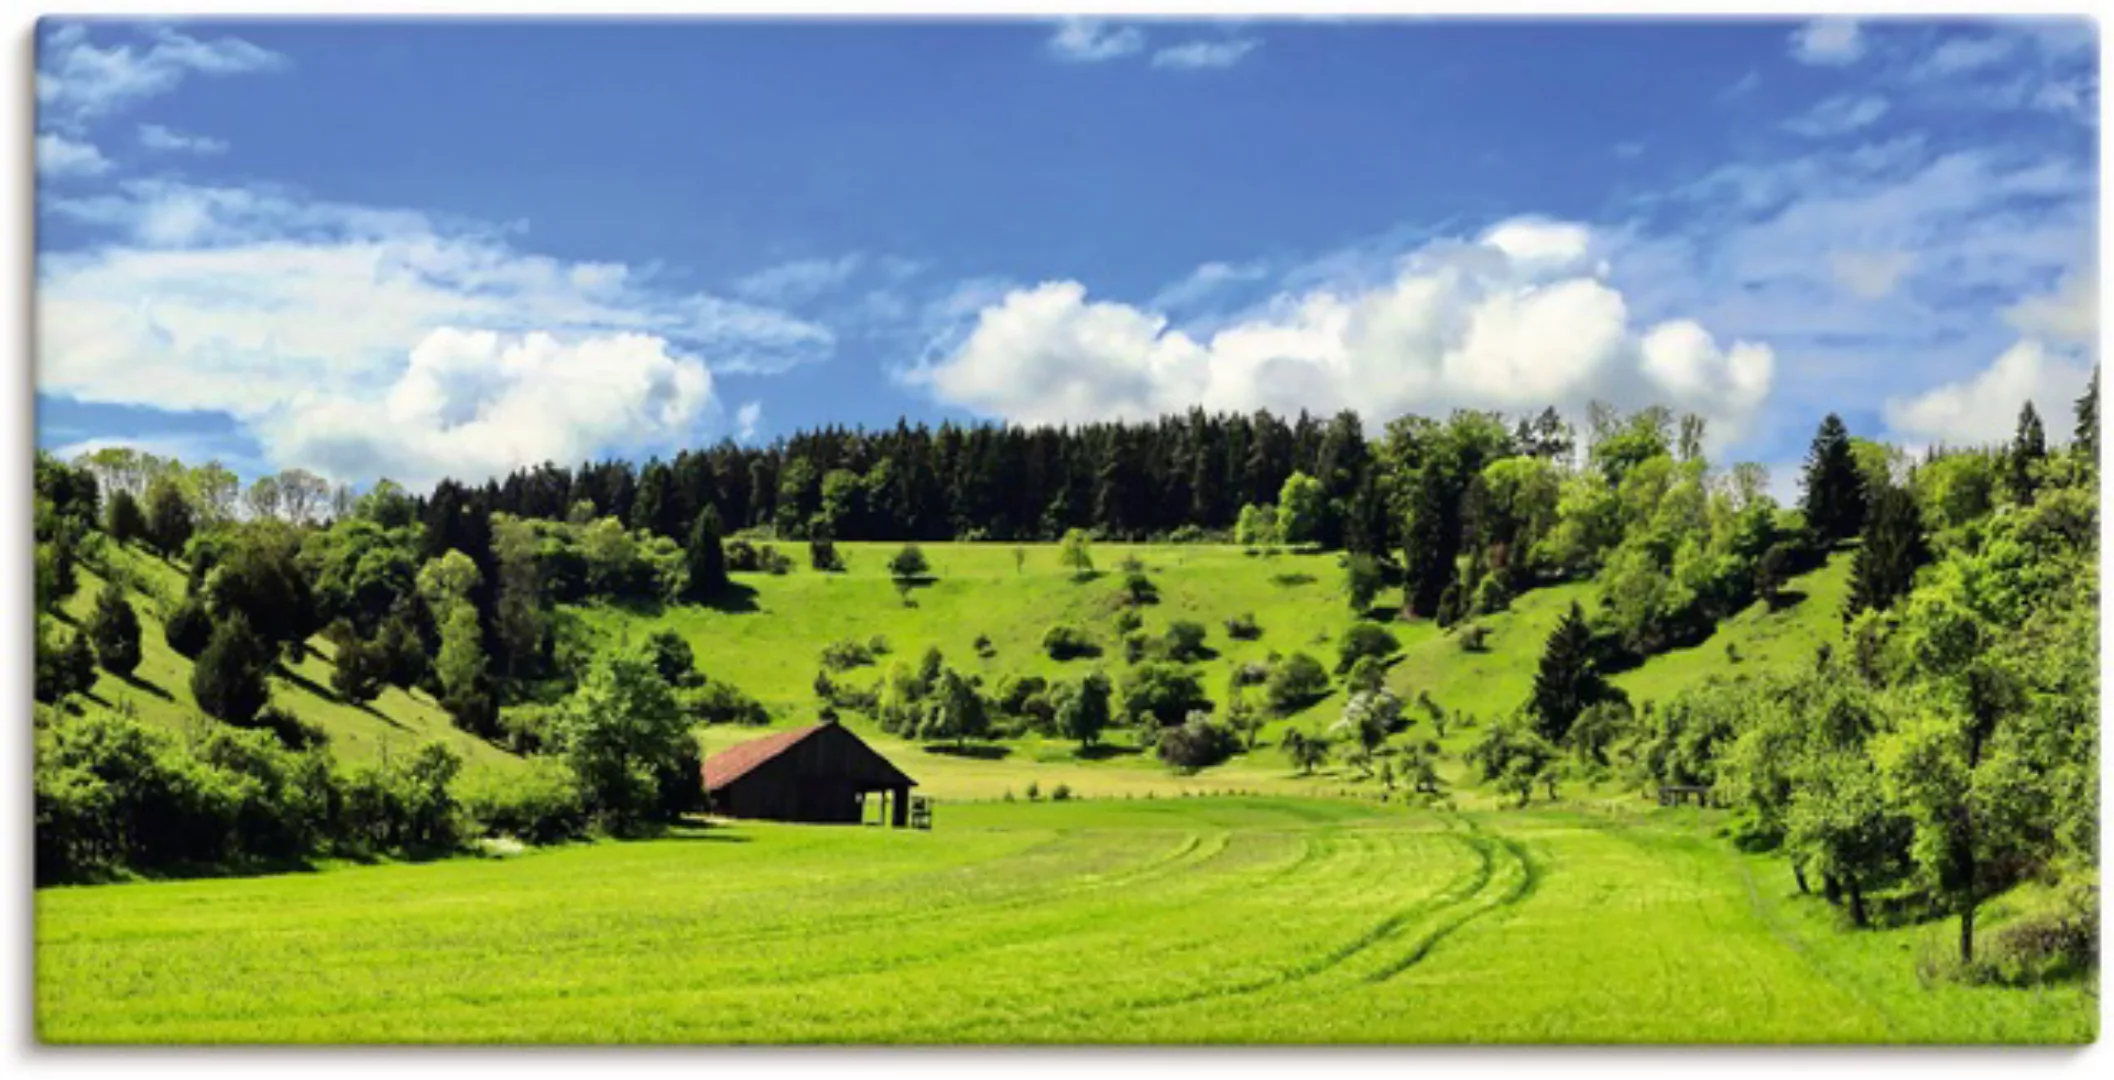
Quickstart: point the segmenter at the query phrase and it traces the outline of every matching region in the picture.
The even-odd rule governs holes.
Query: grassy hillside
[[[569,846],[506,860],[457,860],[262,878],[39,890],[36,897],[38,1035],[53,1042],[764,1042],[1815,1042],[2087,1041],[2094,1037],[2098,1005],[2083,986],[2023,992],[1916,980],[1914,957],[1945,942],[1949,923],[1848,934],[1834,929],[1820,900],[1795,898],[1783,864],[1734,854],[1695,810],[1604,817],[1555,812],[1446,816],[1348,802],[1281,799],[1167,799],[958,806],[931,832],[744,824],[650,842]]]
[[[436,703],[423,693],[389,687],[374,701],[357,707],[338,698],[330,689],[331,646],[319,637],[310,639],[308,655],[288,672],[271,679],[273,701],[328,732],[332,751],[343,761],[369,761],[387,752],[405,753],[432,739],[441,738],[463,754],[470,768],[518,768],[520,758],[457,729]],[[184,572],[178,567],[134,549],[123,549],[107,544],[113,566],[120,568],[142,626],[140,667],[126,680],[100,669],[90,696],[95,704],[132,708],[144,720],[176,729],[207,722],[190,691],[192,662],[168,647],[160,612],[184,594]],[[64,616],[77,627],[90,615],[105,581],[84,567],[77,592],[63,604]]]
[[[744,598],[723,608],[673,607],[652,611],[591,607],[580,612],[597,634],[634,640],[666,627],[690,642],[702,671],[734,682],[766,702],[779,726],[812,722],[819,704],[811,687],[822,649],[833,641],[886,636],[893,656],[839,678],[869,682],[896,656],[912,659],[936,644],[951,663],[996,682],[1006,672],[1072,678],[1098,664],[1114,675],[1124,667],[1114,631],[1116,566],[1127,554],[1140,558],[1160,589],[1160,603],[1143,608],[1145,629],[1154,634],[1179,617],[1205,624],[1215,657],[1200,665],[1206,694],[1219,699],[1233,665],[1303,648],[1333,668],[1335,638],[1355,619],[1344,597],[1344,573],[1334,555],[1248,555],[1236,547],[1200,545],[1098,545],[1093,553],[1103,576],[1082,583],[1060,568],[1054,545],[1028,545],[1019,564],[1010,545],[926,545],[939,578],[903,605],[884,568],[896,545],[845,544],[850,570],[843,574],[738,575]],[[1286,727],[1325,728],[1342,710],[1340,692],[1264,729],[1256,751],[1192,777],[1173,776],[1120,731],[1110,733],[1106,757],[1082,762],[1069,742],[1031,738],[986,750],[995,757],[962,757],[901,742],[854,718],[852,726],[918,777],[924,791],[950,799],[996,798],[1035,782],[1045,791],[1060,782],[1087,793],[1112,795],[1203,791],[1330,792],[1354,781],[1333,767],[1310,779],[1292,776],[1276,745]],[[1595,585],[1572,583],[1528,592],[1507,611],[1479,620],[1490,629],[1489,650],[1471,654],[1429,621],[1388,624],[1405,646],[1388,680],[1406,700],[1426,691],[1447,707],[1489,720],[1518,706],[1528,696],[1546,638],[1571,603],[1593,604]],[[1842,555],[1788,585],[1805,599],[1773,613],[1758,603],[1728,620],[1702,645],[1656,657],[1614,679],[1637,699],[1662,698],[1716,674],[1809,662],[1814,644],[1838,635],[1848,557]],[[1088,627],[1109,649],[1098,659],[1054,662],[1039,647],[1043,630],[1060,620]],[[1240,642],[1225,635],[1224,620],[1249,611],[1264,628],[1260,639]],[[702,733],[709,751],[757,736],[754,728],[716,728]],[[1445,742],[1457,752],[1477,735],[1457,728]],[[973,647],[978,634],[989,636],[996,654],[981,659]],[[1419,711],[1412,709],[1413,736],[1429,735]],[[1742,660],[1727,660],[1728,642]]]

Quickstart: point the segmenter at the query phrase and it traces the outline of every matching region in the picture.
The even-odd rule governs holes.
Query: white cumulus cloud
[[[835,342],[829,331],[771,308],[656,287],[649,274],[618,264],[559,260],[518,250],[494,229],[399,211],[307,201],[283,192],[133,182],[114,194],[48,206],[112,236],[105,243],[40,258],[36,348],[39,391],[84,401],[227,413],[259,438],[279,465],[301,465],[345,480],[372,479],[379,469],[406,483],[443,474],[474,477],[606,445],[647,445],[681,439],[688,424],[713,413],[708,372],[767,372],[826,356]]]
[[[1439,241],[1410,254],[1391,279],[1376,285],[1287,292],[1206,335],[1173,325],[1165,315],[1119,302],[1091,299],[1078,281],[1056,281],[1011,290],[984,303],[946,348],[900,377],[948,403],[1021,423],[1073,423],[1117,417],[1141,419],[1198,405],[1208,409],[1330,412],[1351,407],[1376,424],[1405,411],[1440,417],[1456,407],[1520,410],[1552,405],[1577,411],[1594,398],[1632,405],[1661,401],[1712,418],[1715,437],[1729,437],[1769,395],[1775,360],[1768,346],[1745,341],[1722,344],[1692,320],[1633,327],[1624,297],[1605,282],[1590,229],[1572,223],[1526,218],[1501,223],[1473,242]]]
[[[2014,434],[2017,416],[2024,403],[2030,399],[2053,437],[2067,428],[2063,421],[2088,383],[2090,365],[2058,355],[2037,339],[2025,338],[2005,351],[1987,369],[1963,381],[1944,384],[1914,396],[1886,400],[1883,416],[1897,438],[1952,445],[1989,444],[2007,440]]]
[[[46,34],[40,42],[35,88],[40,108],[47,117],[62,124],[77,124],[126,109],[143,101],[172,91],[191,75],[221,76],[277,70],[286,65],[286,57],[238,38],[198,39],[166,26],[147,27],[142,42],[102,46],[90,40],[86,25],[68,22]]]

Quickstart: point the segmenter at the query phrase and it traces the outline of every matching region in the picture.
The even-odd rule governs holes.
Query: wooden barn
[[[879,794],[882,820],[897,827],[927,824],[930,814],[919,798],[915,822],[910,790],[917,783],[852,733],[836,723],[821,723],[735,745],[703,761],[702,772],[708,810],[725,816],[798,822],[856,824],[863,821],[866,795]]]

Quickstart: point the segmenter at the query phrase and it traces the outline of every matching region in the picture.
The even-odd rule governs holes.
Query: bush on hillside
[[[1048,628],[1042,638],[1042,649],[1053,659],[1061,661],[1098,655],[1100,648],[1088,632],[1074,625],[1059,623]]]
[[[533,844],[548,844],[585,836],[590,820],[571,771],[562,764],[548,759],[532,763],[528,769],[516,773],[482,772],[467,777],[460,795],[463,812],[475,832],[484,836],[509,836]]]
[[[1330,678],[1320,662],[1304,652],[1295,652],[1277,661],[1266,682],[1265,695],[1273,711],[1281,715],[1288,715],[1319,699],[1328,692]]]
[[[1384,658],[1399,650],[1399,642],[1386,628],[1374,622],[1360,621],[1352,625],[1338,642],[1337,673],[1344,673],[1363,657]]]

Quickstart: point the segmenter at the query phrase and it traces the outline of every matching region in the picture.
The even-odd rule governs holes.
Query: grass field
[[[1846,934],[1818,900],[1796,899],[1782,863],[1737,855],[1695,810],[1629,816],[1560,811],[1443,815],[1348,801],[1277,798],[1162,798],[945,806],[933,832],[739,824],[653,841],[550,848],[511,858],[349,868],[265,878],[46,889],[35,894],[37,1030],[51,1042],[1568,1042],[2087,1041],[2095,1036],[2097,1002],[2079,987],[2036,992],[1918,984],[1914,957],[1945,942],[1951,924]]]

